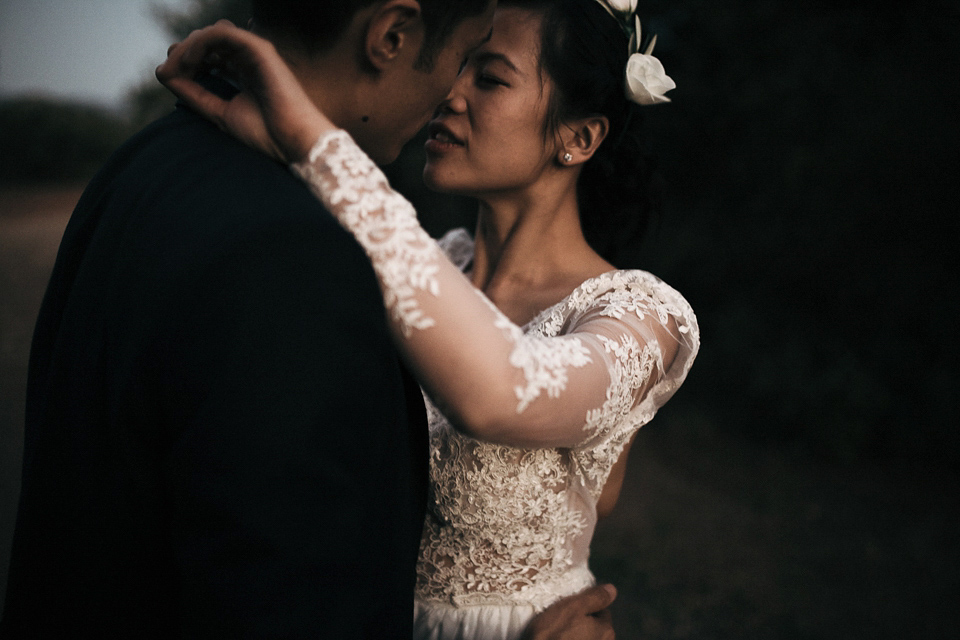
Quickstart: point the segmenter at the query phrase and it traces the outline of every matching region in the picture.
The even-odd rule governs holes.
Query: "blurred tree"
[[[20,183],[38,181],[84,180],[90,177],[126,137],[129,132],[126,122],[122,117],[100,107],[36,98],[20,98],[0,102],[0,183]]]
[[[155,16],[169,34],[172,43],[183,39],[193,30],[212,24],[220,19],[226,18],[239,25],[244,25],[248,22],[250,14],[250,0],[193,0],[185,7],[175,8],[160,0],[152,6]],[[127,101],[131,123],[134,128],[139,128],[171,111],[175,102],[173,96],[153,78],[149,78],[130,91]]]
[[[644,263],[688,295],[701,318],[705,346],[684,392],[699,398],[725,431],[750,435],[767,442],[796,444],[830,458],[903,456],[960,460],[957,402],[960,355],[950,325],[958,310],[955,289],[958,185],[955,176],[960,164],[960,133],[955,116],[958,96],[953,76],[960,61],[960,41],[951,36],[960,16],[956,2],[921,0],[890,5],[846,1],[838,3],[648,0],[643,6],[656,18],[647,24],[660,34],[658,53],[679,86],[669,107],[651,110],[650,128],[672,189],[661,233],[650,242]]]
[[[245,26],[249,20],[250,14],[250,0],[192,0],[187,8],[175,8],[165,5],[164,1],[160,0],[154,7],[154,13],[166,29],[175,40],[181,40],[194,30],[212,24],[220,19],[228,19],[240,26]]]

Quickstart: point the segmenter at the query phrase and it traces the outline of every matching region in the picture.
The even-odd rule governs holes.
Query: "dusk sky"
[[[153,70],[163,59],[170,40],[151,13],[151,6],[184,6],[187,0],[0,0],[0,97],[28,94],[39,94],[118,107],[129,89],[145,78],[152,77]]]

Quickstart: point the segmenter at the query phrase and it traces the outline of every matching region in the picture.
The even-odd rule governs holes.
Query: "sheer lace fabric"
[[[293,164],[292,168],[369,254],[374,268],[381,282],[387,308],[405,336],[415,329],[425,329],[433,325],[433,321],[422,314],[415,295],[418,290],[437,296],[438,286],[436,275],[439,256],[436,244],[420,227],[410,203],[390,188],[385,176],[344,131],[334,131],[320,139],[311,151],[306,164]]]
[[[581,414],[583,434],[580,444],[569,448],[519,448],[483,442],[461,434],[427,397],[431,447],[430,476],[431,493],[418,566],[417,596],[421,601],[462,607],[514,604],[530,605],[537,611],[594,583],[587,565],[590,541],[597,521],[596,505],[610,471],[631,436],[654,415],[684,379],[698,348],[698,331],[694,315],[680,295],[653,276],[643,271],[615,271],[584,282],[563,301],[543,311],[521,330],[549,345],[550,339],[585,323],[612,336],[622,335],[626,323],[634,332],[652,337],[656,334],[645,323],[655,322],[665,326],[671,318],[683,340],[670,368],[650,387],[661,351],[655,342],[648,344],[608,337],[610,352],[592,354],[614,371],[604,403]],[[449,233],[439,244],[452,256],[461,256],[460,265],[465,267],[473,242],[463,229]],[[643,398],[635,401],[635,389],[649,387]]]
[[[464,277],[460,269],[472,254],[472,240],[461,230],[444,238],[444,249],[461,264],[455,265],[418,224],[412,205],[391,189],[384,176],[343,131],[324,135],[304,162],[293,168],[368,253],[380,281],[386,305],[401,348],[415,367],[428,396],[431,445],[431,495],[417,575],[418,607],[454,608],[520,606],[536,611],[593,583],[586,561],[596,520],[596,504],[611,469],[633,433],[652,418],[683,382],[700,345],[696,317],[682,296],[654,276],[642,271],[613,271],[588,280],[522,328],[515,325]],[[480,430],[486,442],[463,435]]]

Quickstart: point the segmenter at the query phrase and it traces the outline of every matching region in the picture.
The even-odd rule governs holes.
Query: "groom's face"
[[[355,135],[363,148],[379,163],[384,164],[395,160],[404,144],[426,125],[438,106],[448,94],[463,64],[472,52],[484,44],[490,37],[497,0],[491,0],[483,14],[464,19],[451,33],[443,47],[436,52],[431,66],[423,69],[412,62],[393,70],[389,78],[384,78],[382,85],[382,101],[377,114],[371,116],[369,125]]]

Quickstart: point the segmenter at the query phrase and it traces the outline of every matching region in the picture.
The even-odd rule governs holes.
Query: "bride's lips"
[[[442,153],[457,148],[465,147],[465,143],[453,133],[451,129],[439,122],[433,121],[428,126],[428,139],[425,145],[425,149],[429,152],[436,153]]]

